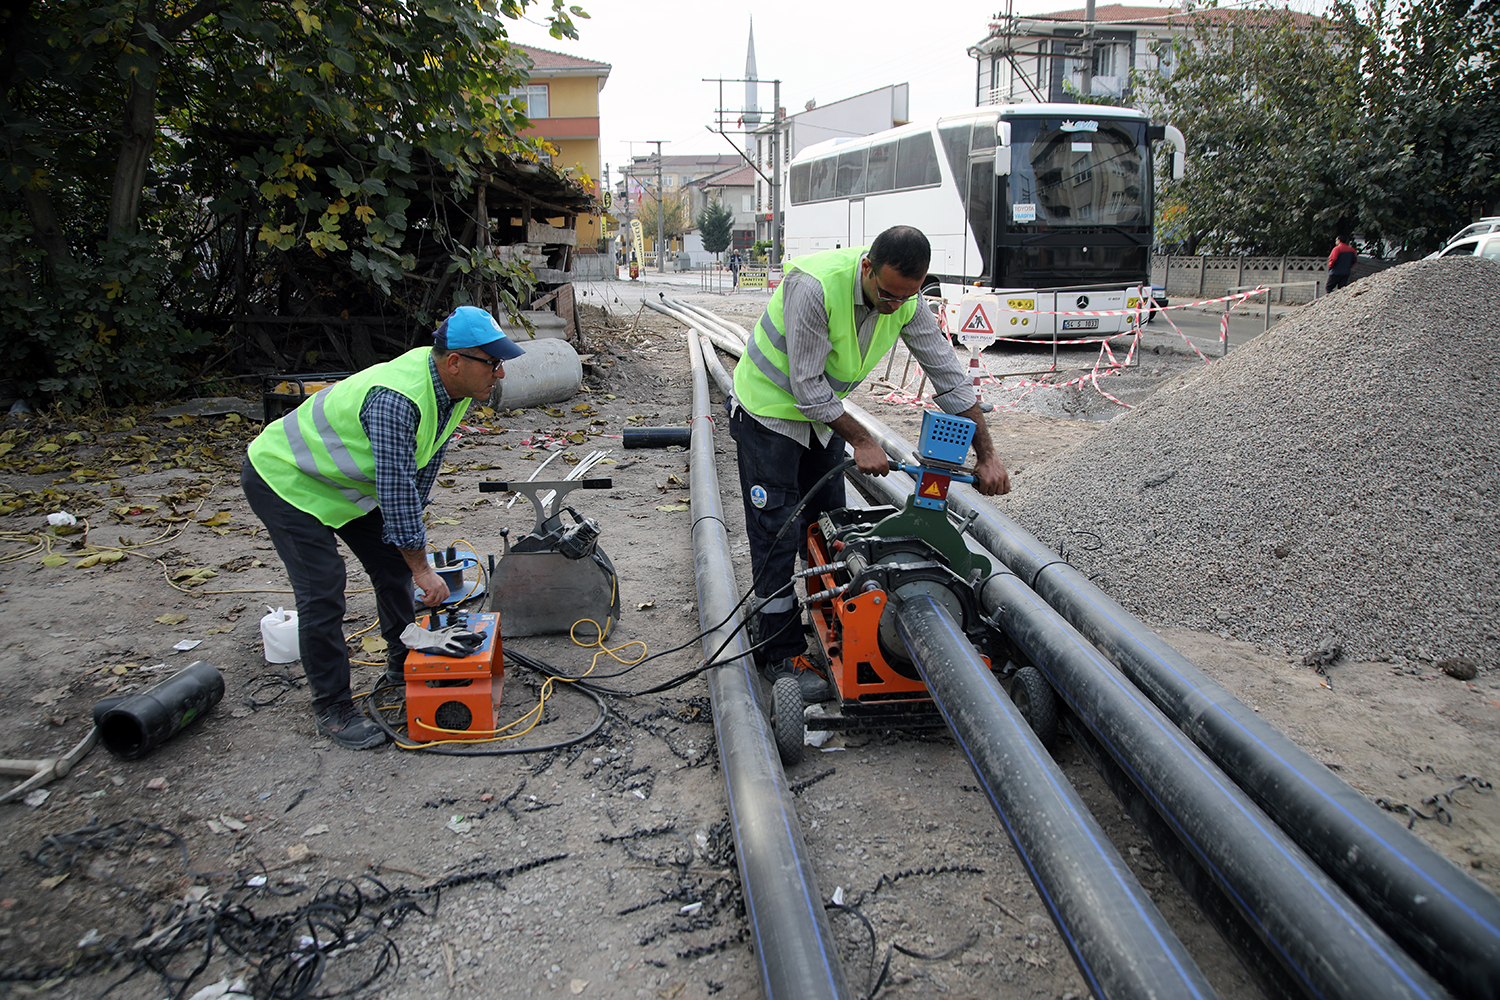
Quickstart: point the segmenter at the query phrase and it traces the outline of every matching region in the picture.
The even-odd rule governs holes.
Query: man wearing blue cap
[[[384,732],[353,705],[347,649],[342,630],[346,571],[335,541],[341,538],[367,571],[375,591],[382,635],[388,646],[387,676],[400,680],[406,653],[399,636],[414,620],[413,584],[421,591],[423,604],[436,608],[450,595],[447,587],[428,562],[422,513],[452,434],[474,399],[486,400],[504,374],[503,363],[524,354],[486,310],[464,305],[454,310],[435,331],[432,348],[418,347],[388,362],[373,366],[316,393],[292,412],[267,425],[250,445],[242,470],[242,488],[287,569],[296,599],[300,655],[311,692],[317,732],[352,750],[368,749],[385,743]]]

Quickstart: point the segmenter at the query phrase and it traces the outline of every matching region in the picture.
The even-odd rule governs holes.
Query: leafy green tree
[[[529,122],[503,95],[527,79],[530,61],[507,41],[505,20],[519,17],[532,0],[394,2],[206,0],[171,5],[160,0],[32,0],[11,7],[0,65],[0,130],[6,146],[0,169],[0,330],[24,388],[75,406],[93,395],[109,402],[157,394],[181,379],[181,359],[209,342],[235,308],[279,314],[338,285],[376,289],[401,312],[424,323],[440,302],[404,285],[435,261],[460,274],[486,268],[506,287],[524,287],[530,272],[495,263],[464,243],[462,213],[497,156],[536,157],[536,145],[518,136]],[[572,18],[584,12],[551,0],[552,34],[576,38]]]
[[[718,199],[715,199],[704,206],[697,219],[697,225],[706,251],[718,254],[728,248],[732,239],[732,230],[735,214]]]
[[[1375,0],[1361,7],[1339,0],[1325,19],[1307,19],[1279,9],[1199,10],[1191,37],[1174,45],[1174,73],[1167,79],[1136,81],[1150,92],[1152,114],[1181,128],[1188,143],[1189,174],[1161,191],[1163,214],[1190,252],[1318,254],[1324,252],[1338,229],[1355,230],[1373,252],[1430,250],[1473,215],[1500,204],[1500,82],[1495,7],[1480,0],[1448,0],[1426,5],[1410,0]]]
[[[634,218],[640,220],[647,240],[654,240],[657,235],[658,216],[662,217],[662,236],[669,240],[681,236],[692,227],[692,221],[685,199],[677,195],[667,194],[659,202],[650,196],[642,198],[634,213]]]

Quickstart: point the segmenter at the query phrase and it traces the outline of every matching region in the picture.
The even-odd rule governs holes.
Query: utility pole
[[[665,255],[664,222],[665,208],[663,184],[663,166],[661,149],[663,141],[648,141],[656,144],[656,168],[657,214],[658,218],[656,247],[656,253],[659,273],[665,274]]]
[[[780,165],[780,151],[782,127],[782,110],[780,102],[780,79],[774,80],[772,119],[772,178],[771,183],[772,205],[772,222],[770,267],[780,267],[782,258],[781,237],[782,204],[781,199],[782,183]]]
[[[1081,84],[1082,96],[1086,99],[1092,96],[1094,43],[1094,25],[1096,9],[1095,0],[1085,0],[1085,22],[1082,48],[1083,60]]]
[[[708,130],[724,137],[741,157],[766,183],[771,193],[772,213],[771,251],[769,257],[770,266],[779,266],[781,262],[781,246],[782,184],[780,166],[782,132],[785,124],[779,98],[781,80],[763,81],[747,78],[705,78],[705,82],[717,82],[720,86],[720,105],[716,112],[716,125],[707,126]],[[737,110],[723,106],[723,83],[757,84],[768,81],[774,85],[774,103],[770,116],[772,145],[771,154],[771,167],[769,175],[748,152],[749,136],[753,130],[752,115],[758,120],[760,111],[753,107]],[[730,121],[742,128],[748,122],[752,128],[746,128],[746,148],[742,149],[730,138],[728,125]],[[761,217],[757,214],[757,229]]]

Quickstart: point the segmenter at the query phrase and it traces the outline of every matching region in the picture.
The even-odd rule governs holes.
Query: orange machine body
[[[845,594],[815,602],[809,608],[814,637],[825,659],[829,677],[844,705],[890,705],[897,708],[903,702],[929,702],[931,696],[914,666],[889,664],[882,652],[879,641],[881,616],[890,603],[884,590],[873,589],[851,596]],[[808,531],[808,565],[827,566],[838,558],[815,523]],[[810,594],[834,589],[838,582],[831,572],[808,578],[807,590]]]
[[[409,738],[422,742],[490,738],[494,733],[498,709],[503,693],[504,673],[499,613],[480,613],[468,615],[465,627],[484,636],[486,641],[473,653],[462,658],[410,652],[405,663],[405,697]],[[417,620],[423,628],[435,628],[430,618]]]

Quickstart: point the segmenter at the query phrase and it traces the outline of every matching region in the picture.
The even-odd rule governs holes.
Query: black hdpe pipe
[[[1148,838],[1156,855],[1167,867],[1246,968],[1257,978],[1267,997],[1293,997],[1303,992],[1262,941],[1244,914],[1237,910],[1219,887],[1178,839],[1171,828],[1151,807],[1149,802],[1073,713],[1062,711],[1060,720],[1069,735],[1120,802],[1135,825]]]
[[[1500,901],[1421,839],[1395,823],[1377,807],[1255,713],[1018,524],[998,512],[970,487],[955,483],[947,502],[959,517],[977,516],[967,531],[1033,589],[1101,652],[1200,748],[1400,945],[1455,995],[1483,1000],[1500,1000]],[[890,456],[910,461],[911,447],[876,419],[846,401],[846,408],[877,438]]]
[[[623,435],[623,445],[625,449],[644,448],[662,448],[670,446],[689,447],[691,440],[691,429],[685,427],[655,427],[625,428]]]
[[[1416,992],[1384,992],[1377,990],[1369,995],[1376,996],[1441,996],[1442,992],[1416,968],[1373,927],[1365,916],[1339,896],[1338,890],[1322,881],[1318,888],[1329,892],[1338,904],[1331,907],[1332,911],[1349,922],[1348,931],[1356,936],[1368,935],[1371,945],[1369,958],[1375,967],[1394,968],[1393,976],[1401,987],[1403,977],[1409,978],[1416,988]],[[912,461],[912,449],[891,430],[857,406],[845,400],[846,409],[876,438],[891,457],[908,462]],[[1320,968],[1307,969],[1287,963],[1286,949],[1277,943],[1279,939],[1272,936],[1264,936],[1263,941],[1271,947],[1275,956],[1293,976],[1306,986],[1310,970],[1317,979],[1323,978]],[[1269,823],[1251,806],[1241,815],[1255,815],[1263,834],[1280,840],[1281,853],[1297,856],[1296,849],[1286,842],[1286,835]],[[1048,627],[1056,626],[1059,634],[1065,638],[1072,632],[1071,628],[1049,608],[1022,586],[1021,590],[1030,595],[1028,600],[1053,618]],[[1266,918],[1253,909],[1245,909],[1244,895],[1231,893],[1242,909],[1251,926],[1258,928],[1257,933],[1265,935]],[[1303,908],[1295,891],[1281,901],[1277,915],[1283,918],[1295,918]],[[975,505],[970,503],[967,511],[954,504],[956,512],[963,514],[979,509],[981,524],[985,519],[986,513],[998,518],[988,504]],[[894,489],[894,484],[884,480],[867,477],[860,477],[869,481],[878,491],[890,494]],[[1319,874],[1303,857],[1301,867],[1303,876],[1317,883]],[[1219,776],[1219,786],[1243,799],[1243,794]],[[1206,866],[1207,873],[1222,885],[1223,869],[1216,871],[1210,866]],[[1080,645],[1102,665],[1103,661],[1097,652],[1084,643]],[[1197,815],[1197,809],[1190,800],[1187,804],[1186,815],[1193,817]],[[1211,827],[1203,831],[1212,842],[1217,835]],[[1282,933],[1289,933],[1301,942],[1301,928]],[[1278,870],[1283,867],[1280,861],[1274,860],[1270,862],[1271,869]],[[977,539],[987,543],[986,536],[978,531],[972,531]],[[1311,937],[1320,941],[1322,936],[1315,926]],[[991,546],[992,551],[1004,561],[1005,553]],[[964,488],[967,495],[977,498],[978,494],[970,488]],[[1343,995],[1336,989],[1321,995],[1332,996]],[[1190,749],[1192,745],[1176,734],[1181,744]],[[1243,870],[1239,873],[1248,878],[1253,878],[1253,873]],[[1242,809],[1250,804],[1240,800],[1239,805]],[[1200,752],[1197,762],[1200,766],[1204,762]],[[1278,851],[1272,850],[1269,855],[1274,859]],[[1012,581],[1019,583],[1015,578],[1005,574]],[[1162,732],[1170,731],[1170,727],[1163,727]],[[1055,677],[1048,677],[1057,686]],[[1200,851],[1198,855],[1201,864],[1203,859]],[[1308,885],[1302,885],[1302,891],[1306,891]],[[954,495],[950,493],[950,505]],[[1187,849],[1193,849],[1193,845],[1189,844]],[[1360,980],[1357,973],[1354,980]],[[886,502],[894,502],[889,497]],[[1255,898],[1252,891],[1250,898]]]
[[[122,759],[131,760],[140,758],[179,732],[218,703],[224,694],[225,686],[219,671],[206,661],[197,661],[141,692],[114,701],[112,705],[101,704],[104,710],[94,712],[100,739],[111,753]]]
[[[1326,1000],[1371,1000],[1375,998],[1440,998],[1448,994],[1322,871],[1195,745],[1052,608],[1011,572],[992,575],[981,589],[985,607],[1149,802],[1195,859],[1246,918],[1306,996]]]
[[[771,1000],[839,1000],[851,996],[801,832],[801,828],[765,713],[756,702],[758,677],[736,614],[733,620],[702,637],[705,655],[712,655],[733,631],[734,637],[719,657],[729,662],[708,672],[720,761],[725,780],[743,888],[764,995]],[[701,624],[706,629],[729,617],[739,598],[724,522],[714,455],[713,426],[704,357],[697,335],[688,334],[693,370],[693,405],[691,471],[692,534]]]
[[[1003,571],[986,581],[982,596],[987,607],[1062,696],[1075,719],[1087,713],[1093,747],[1112,746],[1106,758],[1116,771],[1130,776],[1132,795],[1147,802],[1157,824],[1168,828],[1177,845],[1159,849],[1190,893],[1211,916],[1216,904],[1234,906],[1239,919],[1214,923],[1262,979],[1296,987],[1273,989],[1273,996],[1362,997],[1370,982],[1360,978],[1369,968],[1378,987],[1369,996],[1442,996],[1446,995],[1314,866],[1270,820],[1138,692],[1123,683],[1098,652],[1011,573]],[[863,477],[856,484],[881,502],[891,502],[900,490],[885,478]],[[1258,939],[1253,946],[1242,939],[1247,929]],[[1123,765],[1111,755],[1118,752],[1130,757]],[[1403,976],[1416,988],[1402,991]],[[1093,736],[1092,728],[1104,728],[1105,737]],[[1079,713],[1079,700],[1093,711]],[[1136,820],[1150,837],[1149,824]]]
[[[946,609],[929,595],[921,594],[892,603],[898,630],[930,693],[960,745],[1093,994],[1100,998],[1209,998],[1215,992],[1081,800]]]

